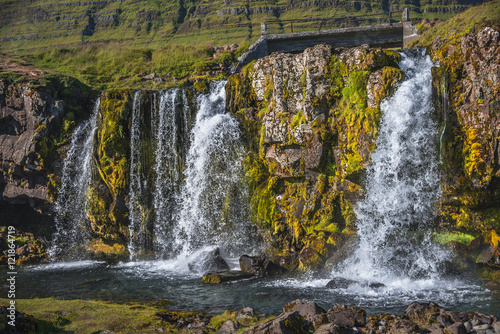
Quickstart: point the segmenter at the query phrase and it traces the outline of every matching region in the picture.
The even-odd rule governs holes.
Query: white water
[[[431,117],[433,109],[431,98],[431,68],[433,64],[428,56],[403,54],[400,66],[406,71],[407,79],[400,84],[394,96],[384,101],[381,106],[383,114],[377,145],[367,172],[367,180],[365,196],[358,204],[355,210],[359,237],[359,245],[353,255],[334,271],[333,275],[363,282],[380,282],[386,285],[387,289],[406,290],[426,290],[432,286],[438,288],[442,265],[449,254],[431,242],[431,234],[426,232],[433,227],[435,213],[434,205],[440,193],[437,153],[434,146],[436,135],[436,127]]]
[[[100,99],[98,99],[95,104],[92,114],[89,119],[81,124],[72,135],[70,148],[64,161],[61,180],[61,184],[55,205],[56,212],[55,223],[56,231],[53,236],[49,253],[51,260],[56,260],[62,258],[80,258],[85,256],[86,252],[81,250],[87,245],[89,239],[89,235],[87,215],[88,205],[87,193],[91,180],[91,168],[94,134],[97,127],[97,116],[100,104]]]
[[[225,82],[219,82],[212,85],[209,94],[199,96],[197,100],[198,107],[196,117],[196,121],[190,137],[190,148],[186,159],[185,180],[180,197],[180,209],[177,216],[177,224],[175,228],[174,239],[177,248],[182,249],[181,253],[190,253],[195,250],[211,245],[218,246],[227,251],[252,252],[252,247],[250,225],[247,203],[247,196],[242,163],[244,151],[241,141],[238,124],[234,118],[225,112]]]
[[[188,102],[183,100],[183,96],[178,88],[160,92],[159,105],[159,120],[157,126],[156,136],[155,171],[156,177],[153,198],[155,212],[154,231],[154,249],[158,257],[168,256],[172,250],[171,246],[173,229],[175,229],[175,225],[173,217],[177,209],[177,198],[182,180],[183,158],[183,137],[182,129],[187,128],[186,119],[181,116],[179,107]]]
[[[146,185],[139,170],[142,156],[142,152],[140,149],[140,117],[141,115],[140,110],[141,106],[140,95],[140,91],[134,92],[130,137],[130,147],[131,151],[130,162],[130,174],[129,197],[128,207],[129,211],[129,229],[130,237],[128,247],[130,253],[131,261],[134,257],[138,247],[144,245],[143,235],[141,232],[141,226],[144,213],[141,205],[139,201]]]

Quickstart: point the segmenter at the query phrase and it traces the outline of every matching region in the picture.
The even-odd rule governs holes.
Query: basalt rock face
[[[4,208],[2,215],[6,215],[15,222],[17,214],[24,217],[47,216],[51,216],[51,203],[55,195],[54,186],[57,181],[57,177],[62,167],[62,159],[71,131],[78,120],[86,117],[90,91],[75,80],[67,78],[50,78],[41,84],[37,82],[25,83],[14,83],[7,80],[0,80],[0,159],[1,163],[0,180],[0,206]]]
[[[399,54],[365,47],[349,49],[333,49],[323,44],[295,55],[276,53],[250,64],[240,73],[229,78],[226,88],[228,109],[238,118],[243,127],[249,152],[246,161],[247,175],[252,193],[253,220],[259,226],[277,253],[284,257],[291,257],[295,268],[302,270],[309,267],[320,267],[328,257],[354,230],[353,204],[362,192],[361,183],[364,169],[374,148],[381,114],[380,101],[393,93],[395,86],[403,77],[403,71],[398,68]]]
[[[447,36],[437,38],[429,49],[434,59],[442,66],[434,72],[435,103],[437,112],[436,118],[441,122],[441,139],[440,144],[443,175],[443,196],[440,206],[440,216],[445,223],[473,230],[486,230],[499,227],[500,208],[497,206],[500,201],[500,103],[498,99],[500,91],[500,31],[491,27],[485,27],[460,36],[455,32],[450,32]]]
[[[62,77],[48,77],[44,80],[27,82],[19,80],[0,79],[0,221],[2,226],[12,225],[16,228],[16,241],[18,262],[38,261],[46,256],[44,237],[49,239],[54,227],[53,216],[53,201],[57,193],[57,187],[62,166],[62,162],[71,134],[76,122],[87,117],[88,105],[92,103],[92,92],[85,86],[73,79]],[[6,245],[2,242],[0,251],[6,250]],[[24,256],[28,249],[29,256]]]

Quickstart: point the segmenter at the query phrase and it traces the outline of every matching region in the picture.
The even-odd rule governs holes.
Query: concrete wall
[[[336,29],[283,34],[268,35],[264,24],[263,34],[259,40],[250,46],[249,50],[238,59],[239,66],[232,71],[237,72],[242,67],[254,60],[264,57],[274,52],[288,52],[286,53],[300,52],[306,49],[322,43],[328,44],[334,47],[352,47],[367,44],[371,47],[392,48],[403,48],[412,40],[418,37],[417,30],[409,21],[390,24]]]

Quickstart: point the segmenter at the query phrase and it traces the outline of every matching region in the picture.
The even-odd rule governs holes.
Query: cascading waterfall
[[[228,252],[238,249],[245,245],[246,250],[250,251],[252,232],[248,229],[250,225],[248,215],[246,187],[244,181],[244,173],[242,162],[244,151],[240,138],[240,133],[238,124],[234,118],[225,112],[225,82],[218,82],[211,85],[211,92],[207,95],[199,95],[197,102],[198,108],[194,127],[191,133],[191,141],[184,173],[185,181],[180,198],[180,205],[177,217],[177,225],[174,231],[174,240],[177,249],[181,249],[183,253],[188,253],[206,246],[219,246]]]
[[[140,201],[141,196],[144,191],[146,186],[139,169],[142,156],[142,150],[140,150],[140,121],[141,111],[140,91],[134,92],[130,137],[131,156],[130,157],[130,175],[129,198],[128,208],[129,210],[129,224],[130,238],[128,246],[131,258],[135,257],[138,248],[144,245],[144,236],[141,232],[141,227],[144,213]]]
[[[359,240],[359,246],[353,256],[346,260],[334,274],[346,278],[381,282],[388,284],[395,280],[407,278],[411,279],[434,278],[439,275],[446,253],[431,242],[431,234],[427,233],[433,225],[435,214],[434,206],[440,194],[437,154],[434,143],[437,133],[436,126],[432,119],[431,84],[432,80],[431,69],[433,64],[428,56],[423,56],[420,51],[402,55],[400,66],[406,73],[407,79],[400,84],[394,96],[384,101],[381,106],[383,113],[377,146],[367,171],[365,198],[357,204],[356,212]]]
[[[148,247],[145,235],[152,235],[152,248],[157,258],[172,258],[178,256],[186,256],[208,246],[218,246],[228,253],[242,245],[250,245],[255,236],[250,229],[246,188],[242,163],[244,152],[238,124],[234,118],[225,112],[225,82],[210,84],[210,92],[191,99],[186,90],[172,89],[151,94],[151,135],[154,141],[151,145],[154,149],[154,160],[151,171],[141,171],[142,148],[144,124],[140,123],[141,113],[141,98],[146,98],[137,91],[134,96],[131,132],[131,154],[129,202],[130,236],[129,250],[133,260]],[[153,213],[150,225],[146,224],[147,207],[151,207]],[[146,179],[151,176],[154,181],[149,186]],[[152,193],[150,202],[146,199],[148,191]],[[191,121],[192,116],[195,111],[196,119]]]
[[[94,134],[97,128],[97,117],[100,105],[100,99],[98,99],[95,104],[92,114],[89,119],[81,124],[72,135],[70,148],[64,161],[61,180],[61,184],[55,205],[56,214],[55,221],[56,231],[53,236],[52,244],[49,249],[50,259],[70,258],[74,259],[83,257],[86,252],[81,250],[87,244],[89,237],[87,214],[87,192],[89,188],[91,180],[91,163],[92,159]]]
[[[154,250],[158,256],[166,256],[172,251],[171,246],[171,236],[175,228],[174,217],[177,207],[177,197],[181,186],[183,165],[185,153],[185,136],[184,129],[187,129],[187,120],[184,116],[183,105],[187,103],[178,89],[172,89],[160,93],[159,106],[159,121],[157,125],[156,136],[156,150],[155,171],[156,177],[154,189],[154,197],[153,202],[155,211],[154,232]]]

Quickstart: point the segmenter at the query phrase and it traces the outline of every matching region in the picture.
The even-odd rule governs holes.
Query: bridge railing
[[[291,33],[305,31],[319,31],[327,29],[338,28],[356,27],[361,25],[384,24],[391,24],[399,21],[393,20],[393,16],[396,15],[401,14],[401,21],[408,21],[408,9],[406,8],[399,10],[372,14],[337,17],[312,18],[280,20],[267,20],[261,23],[261,35]]]

